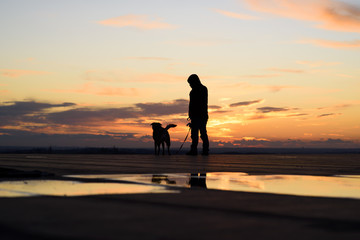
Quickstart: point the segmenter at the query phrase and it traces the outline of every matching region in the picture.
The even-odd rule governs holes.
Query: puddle
[[[179,191],[174,191],[162,186],[145,185],[121,183],[86,183],[75,181],[47,180],[29,180],[25,181],[10,181],[0,182],[0,197],[22,197],[45,196],[79,196],[92,195],[115,194],[129,194],[152,193],[176,193]]]
[[[305,196],[347,198],[351,198],[360,199],[360,175],[347,175],[326,177],[322,176],[282,175],[249,175],[246,173],[236,172],[210,172],[208,173],[198,173],[194,174],[186,173],[153,174],[127,174],[105,175],[71,175],[63,177],[70,177],[75,181],[65,180],[42,180],[8,181],[0,182],[0,197],[20,197],[43,196],[83,196],[88,195],[121,194],[158,193],[177,193],[184,188],[199,188],[232,191],[254,192]],[[88,179],[92,179],[90,183]]]
[[[253,192],[280,194],[306,196],[322,197],[353,198],[360,199],[360,175],[332,176],[328,177],[320,176],[286,175],[249,175],[245,173],[223,172],[208,172],[210,173],[194,174],[185,173],[173,174],[131,174],[109,175],[74,175],[70,177],[93,179],[101,179],[125,181],[147,184],[177,187],[182,188],[202,188],[219,190]]]
[[[64,177],[67,177],[83,179],[90,179],[107,180],[133,182],[145,184],[159,185],[186,188],[190,187],[189,183],[190,177],[191,179],[191,174],[183,173],[169,173],[165,174],[115,174],[93,175],[68,175]]]

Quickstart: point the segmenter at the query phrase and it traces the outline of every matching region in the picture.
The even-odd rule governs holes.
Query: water
[[[210,172],[208,173],[202,173],[192,174],[188,173],[152,174],[131,174],[109,175],[91,175],[73,176],[73,177],[97,179],[102,179],[126,181],[148,184],[152,184],[182,188],[199,188],[230,191],[255,192],[304,196],[326,197],[351,198],[360,199],[360,176],[356,175],[338,176],[318,176],[296,175],[250,175],[240,172]]]
[[[313,176],[291,175],[248,175],[247,173],[235,172],[210,172],[206,173],[197,173],[193,174],[187,173],[151,174],[127,174],[105,175],[79,175],[63,176],[74,180],[42,180],[10,181],[0,182],[0,197],[20,197],[43,196],[77,196],[107,194],[127,194],[150,193],[178,193],[185,188],[198,188],[228,191],[254,192],[305,196],[347,198],[351,198],[360,199],[360,176],[356,175],[338,176]],[[93,182],[85,182],[91,180]]]
[[[115,194],[128,194],[151,193],[176,193],[179,191],[174,191],[162,186],[145,185],[126,183],[103,183],[99,182],[93,183],[86,183],[77,181],[55,180],[28,180],[26,181],[12,181],[0,182],[0,197],[22,197],[45,196],[79,196],[92,195]]]

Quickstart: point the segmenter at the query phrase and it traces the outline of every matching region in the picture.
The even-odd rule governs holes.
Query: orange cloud
[[[271,68],[267,69],[267,70],[279,72],[294,73],[304,73],[304,70],[296,69],[290,69],[274,68]]]
[[[168,61],[172,60],[171,58],[161,57],[128,57],[125,59],[134,60],[143,60],[158,61]]]
[[[102,21],[98,21],[99,24],[107,26],[124,27],[132,27],[143,30],[164,29],[172,29],[176,28],[175,26],[167,23],[161,22],[161,20],[159,19],[153,20],[149,19],[149,16],[145,15],[133,15],[129,14],[131,15],[126,15],[108,19]]]
[[[298,41],[301,43],[310,44],[323,47],[330,48],[360,48],[360,40],[346,41],[335,41],[316,39],[308,39],[310,40],[306,40]]]
[[[218,13],[227,17],[239,19],[246,20],[255,20],[260,18],[254,16],[245,14],[241,14],[233,12],[217,9],[214,9],[214,11]]]
[[[354,78],[354,76],[346,74],[337,74],[337,76],[345,78]]]
[[[170,41],[166,41],[165,43],[167,44],[180,46],[187,47],[206,47],[220,45],[232,43],[232,41],[227,39],[225,40],[217,40],[211,39],[195,40],[191,39],[191,40]]]
[[[168,74],[160,73],[152,73],[148,74],[140,75],[136,77],[135,78],[136,81],[145,82],[157,82],[168,83],[172,83],[181,81],[185,82],[187,78],[187,76],[181,76]]]
[[[225,88],[230,88],[234,89],[235,88],[239,88],[243,89],[247,91],[265,91],[278,92],[284,89],[289,89],[300,88],[296,86],[284,85],[253,85],[246,82],[241,82],[239,83],[234,84],[223,86],[225,85],[221,86]]]
[[[126,88],[106,87],[101,87],[103,88],[96,87],[91,83],[87,83],[76,89],[67,89],[63,90],[59,89],[55,89],[45,90],[46,91],[61,93],[75,93],[88,94],[104,96],[128,96],[132,97],[141,96],[145,94],[145,91],[144,93],[140,93],[139,89],[133,88]]]
[[[298,61],[295,63],[302,65],[306,65],[310,67],[317,67],[328,66],[332,66],[341,64],[341,62],[332,62],[316,61]]]
[[[266,100],[262,99],[257,99],[259,100],[245,101],[233,103],[228,106],[232,107],[245,106],[255,105],[254,104],[262,103]]]
[[[281,76],[278,74],[268,74],[258,75],[254,74],[256,75],[243,75],[239,77],[246,78],[269,78]]]
[[[283,17],[301,20],[317,22],[320,23],[315,27],[329,30],[349,32],[360,32],[360,7],[334,0],[304,0],[300,1],[296,0],[244,0],[253,10],[272,14]]]
[[[107,71],[93,70],[89,70],[84,73],[83,78],[88,81],[112,82],[145,82],[170,83],[182,81],[186,81],[187,76],[174,75],[170,74],[160,73],[152,73],[140,74],[137,72],[130,70],[120,70],[122,71],[117,70]]]
[[[318,115],[318,118],[327,117],[332,116],[341,115],[341,113],[326,113],[324,114]]]
[[[49,74],[49,72],[41,71],[26,70],[10,69],[0,69],[0,75],[4,76],[5,77],[15,78],[27,75],[40,75]]]

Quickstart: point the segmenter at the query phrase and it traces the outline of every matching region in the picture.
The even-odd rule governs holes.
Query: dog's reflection
[[[170,180],[167,175],[155,174],[152,177],[152,183],[161,184],[172,185],[176,185],[176,181],[174,180]]]

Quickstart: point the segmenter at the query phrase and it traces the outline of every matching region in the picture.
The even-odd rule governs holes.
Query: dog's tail
[[[167,130],[171,128],[178,126],[174,124],[168,124],[165,129]]]

